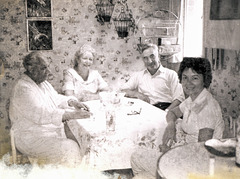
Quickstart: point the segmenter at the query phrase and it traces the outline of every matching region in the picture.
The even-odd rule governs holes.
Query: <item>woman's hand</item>
[[[74,105],[75,109],[79,109],[77,110],[82,109],[86,111],[89,111],[89,107],[85,104],[80,102],[78,102]]]
[[[72,99],[68,101],[68,105],[72,107],[73,107],[78,110],[83,109],[87,111],[89,111],[89,107],[85,104],[77,101],[76,100],[72,100]]]
[[[92,114],[92,113],[83,109],[79,109],[81,110],[69,111],[67,111],[63,114],[62,119],[63,122],[65,122],[69,120],[77,119],[81,119],[90,118],[90,117]]]
[[[162,145],[164,144],[160,145],[159,144],[159,148],[160,152],[164,153],[171,149],[171,147],[167,145]]]
[[[175,122],[169,122],[168,125],[165,130],[163,135],[162,142],[163,145],[167,145],[167,146],[171,147],[171,145],[174,139],[175,142],[176,140],[176,133]]]
[[[78,119],[91,118],[89,117],[93,114],[91,112],[81,109],[82,110],[78,110],[74,111],[73,115],[73,119]]]

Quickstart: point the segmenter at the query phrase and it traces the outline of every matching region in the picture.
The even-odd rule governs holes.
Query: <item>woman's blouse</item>
[[[96,92],[105,88],[108,87],[108,84],[104,81],[102,77],[97,70],[89,70],[89,75],[87,80],[85,82],[83,79],[74,69],[70,68],[64,74],[64,84],[62,90],[64,91],[68,90],[72,90],[74,91],[74,95],[78,98],[78,96],[83,94],[86,92],[96,93]]]
[[[197,142],[198,140],[198,134],[200,129],[205,128],[209,128],[214,129],[213,139],[214,138],[218,138],[216,139],[222,138],[223,133],[224,129],[224,122],[222,118],[221,108],[220,108],[219,104],[213,97],[210,92],[209,92],[204,88],[202,92],[199,95],[194,101],[189,97],[179,105],[179,107],[183,114],[183,119],[181,125],[182,130],[186,133],[185,139],[187,144],[188,143],[193,142]]]

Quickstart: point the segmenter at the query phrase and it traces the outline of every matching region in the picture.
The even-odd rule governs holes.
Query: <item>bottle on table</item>
[[[236,149],[235,162],[238,167],[240,167],[240,115],[237,120],[237,124],[236,137]]]
[[[106,130],[107,132],[114,131],[115,131],[115,124],[116,120],[115,122],[116,119],[115,110],[111,109],[112,110],[106,110]]]

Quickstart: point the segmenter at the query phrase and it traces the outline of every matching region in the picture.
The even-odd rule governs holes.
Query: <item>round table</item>
[[[240,169],[235,164],[235,157],[226,157],[214,156],[210,153],[207,150],[204,146],[204,142],[199,143],[193,143],[181,146],[178,146],[170,150],[161,156],[158,161],[157,178],[176,179],[201,179],[212,178],[214,175],[214,178],[222,178],[226,179],[240,178]]]

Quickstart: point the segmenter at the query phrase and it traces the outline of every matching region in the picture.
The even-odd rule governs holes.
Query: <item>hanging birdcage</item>
[[[177,53],[181,50],[178,42],[179,28],[180,23],[179,19],[175,14],[170,11],[166,10],[160,10],[146,14],[138,20],[136,30],[134,34],[137,41],[137,44],[139,52],[141,53],[141,46],[145,44],[146,43],[153,43],[158,45],[159,47],[159,52],[163,55],[167,55]]]
[[[110,21],[114,7],[115,5],[111,3],[113,2],[106,0],[101,0],[100,2],[96,4],[96,8],[98,13],[98,18],[102,19],[102,21],[106,22],[110,22]]]
[[[126,37],[128,36],[130,27],[133,25],[133,20],[130,16],[129,17],[126,13],[123,7],[121,10],[121,12],[118,17],[113,19],[116,31],[117,31],[119,37],[122,38]]]

